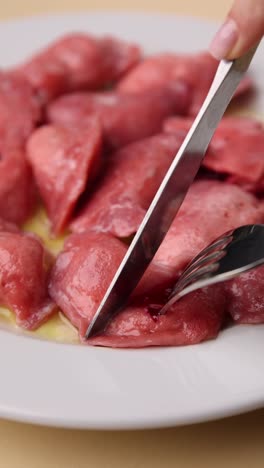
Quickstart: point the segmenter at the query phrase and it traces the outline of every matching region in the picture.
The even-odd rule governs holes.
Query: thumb
[[[214,38],[210,46],[210,51],[213,56],[219,60],[224,58],[229,59],[237,58],[247,51],[261,39],[264,33],[264,0],[235,0],[226,20]]]

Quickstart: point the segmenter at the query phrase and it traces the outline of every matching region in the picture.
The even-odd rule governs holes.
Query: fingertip
[[[231,18],[227,18],[223,25],[222,25],[213,39],[210,45],[209,50],[213,57],[219,60],[227,58],[232,51],[235,47],[239,37],[239,32],[238,27],[235,21]]]

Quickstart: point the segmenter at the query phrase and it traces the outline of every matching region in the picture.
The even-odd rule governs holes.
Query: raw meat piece
[[[221,287],[217,286],[198,291],[187,296],[171,307],[164,316],[151,317],[146,307],[129,306],[116,317],[115,317],[103,334],[87,340],[88,344],[118,348],[133,348],[153,346],[170,346],[193,345],[209,339],[215,338],[223,324],[225,316],[225,299]]]
[[[47,282],[48,272],[50,268],[50,259],[39,240],[35,237],[28,235],[18,233],[0,232],[0,303],[15,312],[17,322],[21,327],[32,330],[38,328],[43,322],[47,320],[57,307],[48,295],[47,286]]]
[[[163,243],[155,256],[155,262],[171,268],[175,273],[179,272],[204,248],[210,243],[225,232],[242,225],[249,224],[260,223],[264,221],[264,206],[256,198],[239,187],[224,182],[205,180],[195,182],[191,188]]]
[[[81,34],[77,33],[68,35],[59,39],[48,47],[34,56],[32,59],[17,69],[18,73],[27,79],[38,93],[43,103],[49,101],[58,95],[76,90],[89,89],[97,89],[115,81],[138,62],[140,58],[140,51],[139,47],[114,38],[108,37],[98,39],[86,34]]]
[[[24,150],[20,149],[20,146],[2,143],[0,139],[0,178],[1,182],[0,187],[0,217],[7,221],[9,221],[20,225],[29,217],[35,204],[36,198],[36,192],[31,170],[25,158]]]
[[[230,117],[224,119],[217,132],[210,146],[210,149],[204,162],[205,167],[216,172],[221,172],[232,176],[233,181],[240,185],[240,181],[244,181],[257,191],[259,186],[264,183],[264,128],[262,123],[250,118],[234,118]]]
[[[199,110],[212,82],[215,73],[217,68],[218,62],[207,53],[192,54],[186,55],[165,53],[152,56],[140,63],[119,82],[118,90],[125,93],[140,93],[158,86],[171,85],[175,85],[179,82],[188,84],[192,89],[192,98],[191,105],[189,109],[189,114],[196,115]],[[250,90],[252,86],[251,80],[247,78],[243,81],[239,89],[238,94],[244,93]]]
[[[128,237],[137,230],[142,219],[180,145],[181,140],[173,135],[165,135],[161,134],[129,145],[109,157],[108,166],[96,190],[88,201],[84,209],[71,226],[74,232],[83,232],[91,229],[100,232],[110,233],[118,237]]]
[[[81,334],[85,334],[87,327],[90,322],[126,252],[126,247],[119,240],[103,234],[95,233],[86,233],[77,235],[70,236],[65,243],[64,249],[57,258],[51,274],[51,278],[49,290],[51,296],[64,313],[75,326],[79,329]]]
[[[149,91],[140,95],[120,95],[114,92],[94,93],[79,93],[63,96],[51,104],[48,109],[48,117],[51,122],[62,125],[77,125],[93,116],[97,116],[100,120],[103,127],[105,139],[107,144],[110,149],[117,149],[132,142],[152,135],[157,133],[161,130],[164,119],[169,116],[176,113],[181,114],[185,112],[189,97],[188,89],[183,85],[180,84],[172,89],[159,89]]]
[[[222,324],[225,311],[225,299],[219,288],[212,288],[193,294],[170,309],[166,316],[158,317],[152,317],[148,310],[148,305],[157,300],[156,284],[151,284],[151,279],[156,277],[157,284],[165,284],[169,279],[152,264],[147,275],[134,295],[131,304],[119,316],[115,318],[103,336],[90,340],[90,344],[101,344],[106,346],[123,347],[135,347],[157,345],[172,345],[193,344],[216,336]],[[52,272],[50,286],[50,293],[55,301],[70,320],[79,330],[82,338],[120,263],[126,252],[126,247],[118,240],[108,235],[92,233],[71,236],[66,242],[64,250],[58,257]]]
[[[96,118],[90,119],[84,124],[82,123],[75,127],[64,127],[57,125],[51,125],[42,127],[34,132],[28,143],[27,150],[28,158],[32,166],[35,178],[52,223],[53,232],[57,234],[61,233],[65,227],[80,196],[85,189],[87,184],[91,182],[96,174],[99,167],[101,155],[102,137],[101,128]]]
[[[253,324],[264,323],[264,302],[263,298],[264,288],[264,267],[262,266],[245,273],[226,284],[226,288],[228,307],[228,311],[236,323]]]
[[[31,133],[41,116],[40,108],[36,98],[31,87],[26,80],[13,74],[9,73],[0,72],[0,141],[3,140],[23,144],[26,139]]]
[[[228,181],[242,186],[247,190],[256,192],[261,191],[264,187],[264,128],[262,123],[254,119],[239,117],[225,117],[221,122],[212,140],[203,163],[205,167],[217,173],[222,173],[228,175]],[[164,127],[165,132],[171,133],[184,136],[191,126],[192,120],[172,117],[165,122]]]

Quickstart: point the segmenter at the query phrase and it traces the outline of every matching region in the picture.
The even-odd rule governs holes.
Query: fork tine
[[[205,265],[221,259],[225,254],[225,250],[218,250],[212,252],[205,256],[203,256],[190,264],[189,265],[188,269],[185,270],[182,274],[179,281],[186,278],[189,275],[196,271],[201,267]]]
[[[200,280],[203,278],[207,277],[207,275],[217,270],[219,264],[215,263],[211,263],[199,268],[185,278],[179,280],[169,297],[170,298],[175,294],[179,293],[180,291],[192,283]]]
[[[193,283],[194,285],[200,281],[205,280],[207,279],[207,275],[214,272],[217,268],[217,264],[214,263],[202,268],[192,275],[191,274],[191,278],[186,279],[186,282],[180,287],[178,287],[178,282],[174,290],[171,294],[168,299],[168,301],[163,307],[159,313],[159,315],[164,315],[173,304],[180,298],[181,298],[181,294],[182,290],[184,292],[183,297],[185,294],[185,290],[187,294],[188,288],[192,289],[191,287]],[[196,289],[196,286],[193,290],[198,289],[198,285]]]
[[[185,276],[191,271],[192,271],[198,262],[212,252],[214,252],[216,248],[221,247],[221,250],[225,247],[230,243],[232,239],[232,235],[231,234],[218,239],[203,250],[192,260],[183,272],[181,276],[181,278]],[[220,252],[220,250],[217,251]]]
[[[194,259],[192,262],[193,263],[194,263],[202,257],[203,257],[213,251],[218,247],[222,249],[223,248],[227,246],[232,240],[232,234],[229,234],[217,239],[217,240],[212,243],[198,254]]]

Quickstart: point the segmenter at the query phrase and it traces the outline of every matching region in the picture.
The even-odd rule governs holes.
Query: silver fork
[[[239,275],[264,263],[264,224],[242,226],[224,234],[203,250],[196,256],[184,271],[177,282],[171,294],[167,303],[159,313],[163,314],[177,301],[184,296],[196,290],[213,284],[231,279]]]

